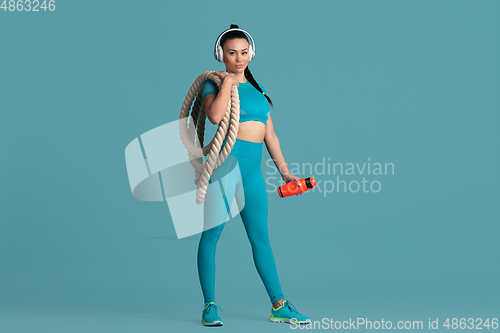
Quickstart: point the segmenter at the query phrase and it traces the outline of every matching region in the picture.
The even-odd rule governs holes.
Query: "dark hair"
[[[241,31],[231,31],[226,33],[222,36],[220,40],[220,44],[221,48],[223,47],[224,43],[228,40],[239,38],[244,39],[250,44],[250,43],[246,34]],[[263,93],[262,89],[259,86],[257,82],[254,78],[247,65],[244,72],[245,78],[261,93]],[[274,107],[272,102],[268,95],[264,94],[269,104],[273,107]],[[230,29],[235,28],[239,28],[236,24],[231,24]]]

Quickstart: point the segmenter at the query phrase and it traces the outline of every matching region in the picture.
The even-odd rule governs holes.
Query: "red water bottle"
[[[287,197],[289,196],[302,194],[302,193],[307,191],[317,186],[316,185],[315,179],[311,177],[306,177],[308,178],[304,178],[300,179],[301,185],[301,186],[297,185],[296,182],[292,181],[284,185],[278,187],[278,193],[281,198]]]

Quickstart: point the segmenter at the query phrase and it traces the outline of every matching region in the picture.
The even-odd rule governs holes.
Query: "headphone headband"
[[[219,60],[218,55],[217,57],[218,44],[222,36],[226,33],[232,31],[240,31],[244,33],[249,36],[252,43],[252,44],[249,48],[251,49],[250,60],[255,56],[255,43],[252,37],[249,33],[242,29],[236,28],[231,28],[222,32],[217,39],[215,44],[214,51],[214,57],[218,60],[222,62],[222,60]]]

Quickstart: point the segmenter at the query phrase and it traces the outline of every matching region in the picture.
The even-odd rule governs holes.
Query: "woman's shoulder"
[[[205,81],[203,88],[202,94],[203,100],[207,95],[212,94],[217,94],[219,90],[216,83],[213,81],[209,79]]]
[[[209,86],[214,88],[218,88],[216,83],[212,80],[211,79],[207,79],[205,82],[205,86]]]

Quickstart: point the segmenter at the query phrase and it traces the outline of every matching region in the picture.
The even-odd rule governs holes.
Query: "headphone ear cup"
[[[223,62],[223,50],[221,46],[219,45],[217,48],[217,59],[219,62]]]
[[[249,61],[250,61],[254,58],[255,54],[255,53],[253,49],[252,45],[249,45]]]

